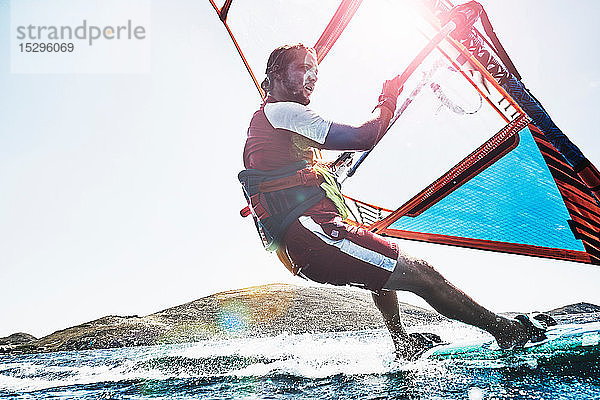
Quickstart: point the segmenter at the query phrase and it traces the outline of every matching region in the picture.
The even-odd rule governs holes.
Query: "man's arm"
[[[384,82],[382,92],[379,98],[379,102],[374,110],[372,119],[356,127],[343,124],[332,123],[322,146],[323,149],[332,150],[355,150],[364,151],[372,149],[385,133],[387,129],[395,111],[397,98],[400,93],[402,88],[400,78],[396,78]]]
[[[294,102],[283,102],[267,103],[264,107],[264,112],[268,120],[274,128],[284,129],[302,136],[314,142],[314,147],[330,150],[369,150],[379,141],[387,129],[396,107],[396,102],[401,89],[398,78],[384,82],[382,93],[379,97],[379,102],[376,106],[371,119],[358,126],[351,126],[346,124],[336,123],[326,120],[304,105]]]
[[[371,149],[379,140],[386,130],[392,117],[391,111],[383,107],[377,107],[374,113],[374,118],[356,127],[348,125],[336,123],[332,123],[324,143],[321,148],[328,150],[350,150],[365,151]]]

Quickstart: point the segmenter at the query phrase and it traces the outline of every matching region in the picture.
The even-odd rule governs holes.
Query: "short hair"
[[[291,62],[299,50],[303,50],[307,52],[317,53],[313,48],[308,47],[301,43],[294,45],[285,45],[278,47],[272,51],[269,57],[265,73],[267,75],[261,84],[261,87],[267,94],[271,89],[274,74],[285,69]]]

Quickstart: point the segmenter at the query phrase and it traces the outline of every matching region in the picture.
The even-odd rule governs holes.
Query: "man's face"
[[[309,104],[311,95],[314,89],[317,79],[318,67],[316,58],[313,52],[309,52],[299,51],[293,61],[288,65],[283,74],[282,78],[282,82],[287,98],[283,100],[298,102],[304,105]]]

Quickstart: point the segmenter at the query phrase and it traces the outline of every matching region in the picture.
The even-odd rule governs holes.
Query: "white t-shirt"
[[[275,103],[267,103],[264,107],[264,112],[267,118],[273,127],[277,129],[285,129],[294,132],[312,140],[320,144],[324,144],[332,122],[324,119],[306,106],[299,103],[291,102],[277,102]]]

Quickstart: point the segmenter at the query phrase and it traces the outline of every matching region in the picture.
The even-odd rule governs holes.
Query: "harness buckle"
[[[301,184],[302,185],[304,186],[311,185],[318,182],[319,181],[317,172],[310,168],[306,168],[297,172],[298,177],[299,176]]]

